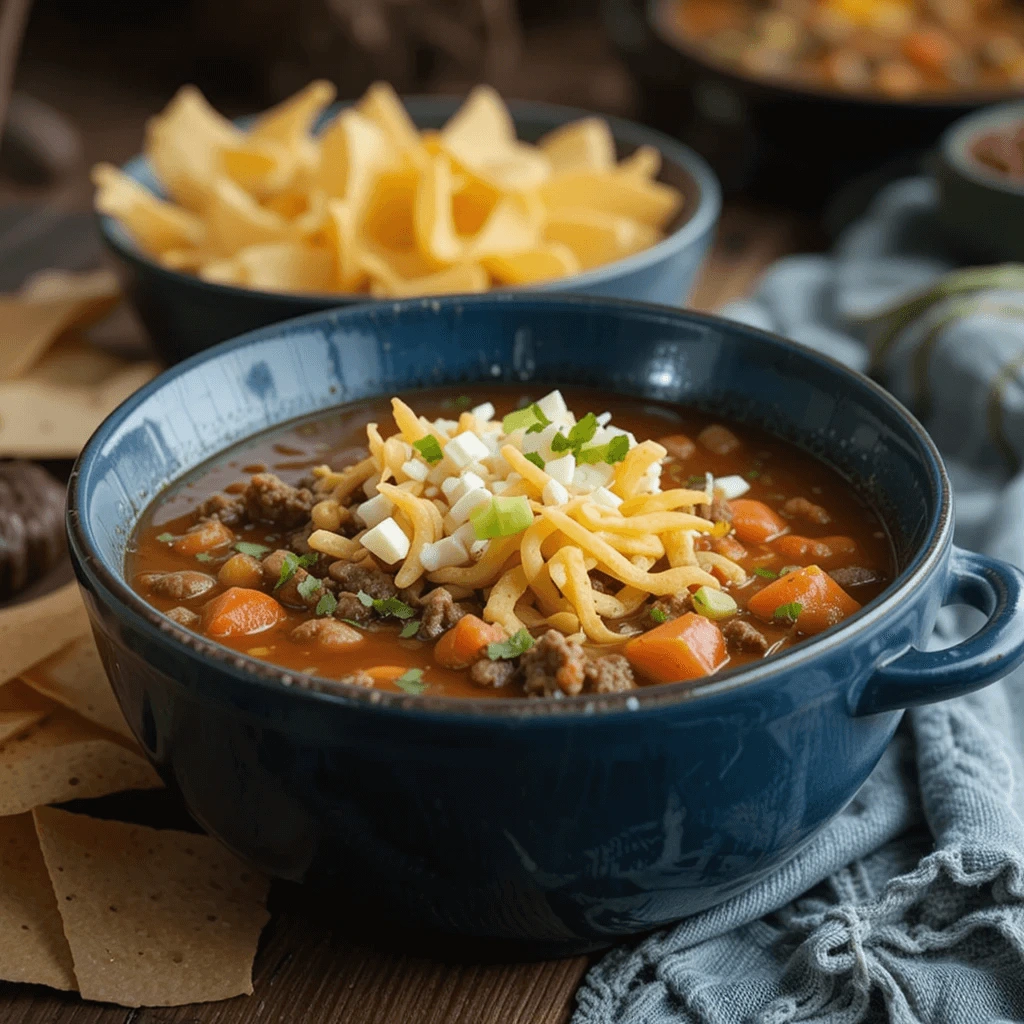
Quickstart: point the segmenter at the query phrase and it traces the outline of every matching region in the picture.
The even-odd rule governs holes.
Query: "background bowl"
[[[942,137],[935,159],[934,171],[939,190],[939,218],[952,243],[968,258],[989,261],[1024,261],[1024,179],[1014,180],[985,166],[971,154],[970,147],[977,138],[989,132],[1024,123],[1024,100],[987,108],[965,117],[952,126]]]
[[[719,903],[776,870],[852,798],[884,751],[905,706],[964,693],[1009,671],[1024,658],[1024,611],[1016,569],[952,549],[949,488],[936,451],[918,424],[882,388],[813,352],[735,323],[660,307],[577,297],[494,295],[374,304],[316,314],[230,342],[170,370],[130,399],[97,431],[80,458],[69,492],[69,543],[102,657],[128,721],[143,747],[201,824],[250,861],[274,875],[317,883],[347,921],[362,908],[369,918],[479,938],[530,942],[533,953],[563,953],[655,927]],[[534,700],[413,697],[347,686],[348,694],[318,692],[314,683],[186,632],[135,594],[124,580],[124,554],[142,510],[163,488],[234,442],[289,419],[363,397],[475,381],[505,382],[542,389],[560,381],[684,403],[767,429],[834,465],[880,512],[892,536],[900,574],[893,587],[845,623],[774,658],[691,685],[663,685],[616,695]],[[925,655],[907,649],[924,642],[944,600],[982,607],[990,622],[961,646]]]
[[[265,292],[207,282],[195,276],[169,270],[143,253],[115,219],[100,215],[99,222],[103,238],[121,265],[126,290],[163,360],[170,364],[245,332],[303,314],[372,300],[366,294],[299,295]],[[697,154],[673,139],[629,121],[607,117],[621,159],[643,144],[658,148],[664,159],[659,178],[683,192],[684,207],[667,237],[653,247],[622,260],[567,278],[526,289],[532,291],[558,291],[675,304],[685,300],[713,236],[721,208],[720,188],[712,171]],[[519,138],[531,142],[564,123],[591,115],[588,111],[542,103],[509,102]],[[463,102],[461,98],[412,97],[402,100],[419,128],[440,128]],[[129,161],[122,170],[152,191],[160,190],[147,159],[141,156]],[[332,106],[319,121],[322,128],[345,104]]]

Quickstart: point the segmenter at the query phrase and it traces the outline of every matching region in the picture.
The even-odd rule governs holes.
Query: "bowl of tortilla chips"
[[[388,85],[376,84],[356,103],[334,104],[334,87],[320,80],[262,115],[233,122],[217,113],[194,87],[184,87],[147,126],[145,152],[119,169],[104,163],[93,169],[100,231],[119,262],[127,291],[163,358],[172,363],[249,330],[305,313],[361,301],[507,289],[554,290],[676,304],[684,300],[712,238],[720,208],[720,185],[704,161],[685,146],[635,123],[544,103],[504,102],[492,88],[479,86],[464,99],[438,97],[399,98]]]

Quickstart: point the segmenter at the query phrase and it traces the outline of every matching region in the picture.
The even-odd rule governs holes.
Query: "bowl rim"
[[[700,67],[749,88],[754,88],[783,100],[797,97],[835,103],[851,107],[931,111],[935,110],[970,111],[975,108],[1024,97],[1024,90],[979,90],[971,92],[954,92],[906,98],[890,97],[873,93],[850,93],[795,81],[776,81],[746,73],[723,61],[717,60],[695,41],[686,38],[669,24],[665,11],[673,0],[647,0],[647,21],[656,36],[663,44]]]
[[[651,267],[702,238],[715,225],[721,212],[722,194],[718,179],[708,163],[691,148],[665,134],[631,120],[571,106],[513,99],[505,101],[515,123],[533,117],[554,122],[551,130],[568,121],[597,116],[607,121],[614,139],[636,147],[647,144],[659,150],[664,160],[679,167],[697,187],[698,197],[694,209],[684,221],[653,246],[619,260],[557,280],[532,285],[490,289],[487,293],[528,294],[595,287]],[[213,282],[165,266],[143,251],[114,217],[95,212],[103,242],[123,260],[173,282],[207,292],[212,296],[229,296],[280,305],[285,312],[297,306],[331,306],[377,301],[370,294],[358,292],[275,292]],[[400,97],[415,123],[430,108],[457,110],[466,96],[452,94],[436,95],[414,94]],[[152,171],[147,157],[141,152],[121,165],[121,170],[152,193],[151,187],[137,176],[143,170]],[[322,113],[314,130],[319,133],[337,114],[356,105],[358,100],[333,101]],[[238,117],[233,122],[244,127],[259,115]]]
[[[403,300],[388,304],[395,315],[421,308],[523,304],[543,308],[617,312],[669,322],[724,325],[826,369],[879,399],[914,435],[929,472],[934,508],[926,540],[884,592],[847,620],[775,656],[713,676],[703,683],[682,682],[644,686],[625,693],[554,698],[461,698],[398,694],[325,680],[333,689],[325,692],[300,681],[307,677],[235,651],[182,628],[150,605],[127,584],[122,569],[115,573],[91,544],[79,510],[92,465],[106,439],[133,410],[189,370],[249,344],[271,340],[285,329],[329,323],[373,315],[374,304],[322,310],[241,335],[197,354],[158,375],[118,407],[92,435],[76,461],[68,483],[67,526],[70,554],[80,581],[85,577],[93,589],[104,590],[118,617],[128,616],[133,626],[159,642],[175,642],[212,667],[244,683],[295,694],[297,699],[407,714],[487,721],[543,720],[628,714],[705,698],[761,683],[798,669],[825,651],[882,622],[908,594],[926,582],[951,544],[953,522],[950,484],[939,452],[920,422],[879,384],[835,360],[775,334],[712,315],[636,301],[570,295],[489,294]],[[882,653],[895,658],[905,650]],[[189,465],[178,478],[198,467]]]
[[[955,172],[982,188],[1024,201],[1024,178],[1018,182],[988,167],[973,157],[970,152],[971,143],[985,132],[1014,125],[1024,125],[1024,97],[977,110],[958,120],[948,128],[939,140],[939,150],[942,157]]]

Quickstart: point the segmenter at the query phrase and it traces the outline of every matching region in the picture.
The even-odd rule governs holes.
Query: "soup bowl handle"
[[[941,701],[975,691],[1005,676],[1024,661],[1024,573],[1008,563],[969,551],[953,547],[949,565],[949,581],[944,605],[965,604],[985,613],[987,620],[980,630],[962,642],[944,650],[928,651],[912,649],[875,671],[856,701],[853,714],[862,716]]]

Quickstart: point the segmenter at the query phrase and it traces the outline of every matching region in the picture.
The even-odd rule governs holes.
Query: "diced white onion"
[[[569,453],[561,457],[547,462],[544,468],[548,475],[563,485],[569,485],[572,481],[576,465],[574,456]]]
[[[450,512],[444,519],[444,524],[447,531],[451,533],[468,520],[471,511],[475,508],[491,501],[492,495],[487,489],[476,488],[465,493],[451,508]]]
[[[356,507],[355,512],[356,517],[368,528],[376,527],[381,522],[391,515],[394,506],[391,500],[383,494],[375,494],[372,498]]]
[[[572,480],[572,485],[575,489],[585,492],[604,486],[610,481],[614,473],[613,468],[604,462],[590,465],[584,464],[575,467]]]
[[[569,411],[564,399],[559,390],[555,390],[538,401],[537,405],[548,419],[555,424],[564,424],[568,417]]]
[[[406,557],[410,548],[410,542],[408,538],[393,518],[389,517],[380,522],[361,537],[360,542],[367,550],[387,564],[393,564]]]
[[[475,417],[482,423],[486,423],[492,420],[495,414],[495,408],[493,404],[489,402],[485,402],[471,409],[471,414]]]
[[[552,479],[547,482],[542,492],[542,498],[545,505],[565,505],[569,500],[569,494],[565,487],[555,479]]]
[[[617,509],[622,503],[623,499],[605,487],[602,486],[595,489],[590,496],[595,503],[611,509]]]
[[[714,478],[714,489],[722,494],[727,501],[741,496],[750,490],[750,485],[742,476],[736,475]]]
[[[606,427],[612,418],[611,412],[604,412],[596,417],[597,422],[600,427]]]
[[[434,543],[429,543],[423,546],[420,553],[420,563],[427,572],[432,572],[442,568],[464,565],[469,559],[469,555],[464,546],[454,537],[446,537]]]
[[[452,535],[462,546],[468,550],[477,539],[475,533],[472,523],[468,522],[456,530]]]
[[[429,472],[429,468],[426,463],[416,460],[409,460],[401,466],[402,471],[410,478],[420,482],[425,481]]]
[[[472,463],[488,457],[490,453],[486,445],[472,431],[466,431],[450,440],[445,449],[446,456],[460,469],[466,468]]]

